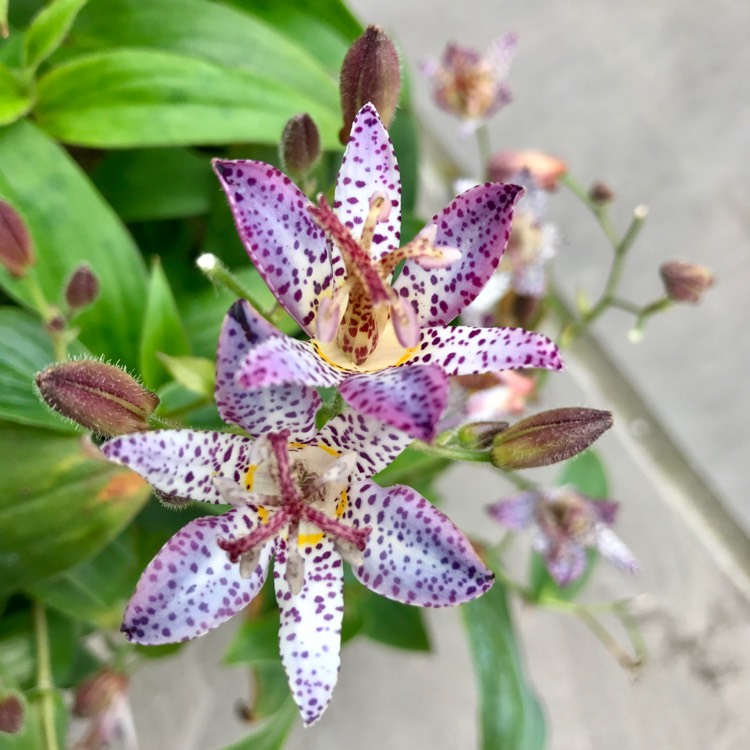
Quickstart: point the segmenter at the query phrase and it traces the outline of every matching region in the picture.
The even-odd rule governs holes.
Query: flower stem
[[[489,133],[486,123],[476,128],[476,136],[479,154],[480,164],[480,175],[482,181],[486,179],[487,171],[491,157],[491,149]]]
[[[419,440],[413,440],[411,447],[421,452],[450,459],[457,460],[477,462],[490,462],[491,458],[489,452],[485,451],[480,451],[452,446],[434,444],[430,444]]]
[[[33,606],[33,620],[36,639],[37,659],[37,687],[40,693],[42,722],[42,730],[46,750],[59,750],[54,718],[54,709],[53,698],[54,686],[52,678],[47,617],[44,605],[38,599]]]
[[[247,300],[257,311],[262,313],[263,307],[250,291],[238,279],[216,256],[209,253],[205,253],[197,259],[196,263],[199,269],[209,280],[218,285],[222,286],[236,296]],[[263,314],[268,319],[269,315]]]

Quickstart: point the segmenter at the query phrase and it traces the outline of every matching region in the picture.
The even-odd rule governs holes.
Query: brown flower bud
[[[142,386],[126,372],[119,368],[97,360],[83,359],[58,363],[37,374],[36,383],[42,399],[54,410],[89,430],[104,436],[110,436],[145,430],[149,427],[148,419],[159,404],[159,397]]]
[[[319,131],[313,119],[306,112],[291,118],[286,124],[282,136],[280,148],[280,154],[283,167],[286,172],[295,178],[309,174],[315,167],[320,159],[321,147]]]
[[[98,278],[92,269],[86,264],[82,264],[76,268],[71,276],[65,289],[65,300],[69,307],[74,310],[80,309],[93,303],[99,295],[99,282]]]
[[[35,256],[30,235],[23,220],[15,209],[7,201],[0,200],[0,264],[15,278],[22,278],[28,269],[35,263]]]
[[[91,718],[100,715],[108,709],[114,699],[127,691],[129,683],[128,679],[124,674],[105,668],[81,683],[76,691],[72,711],[73,715],[79,718]]]
[[[461,427],[458,432],[459,442],[465,447],[478,450],[485,450],[492,445],[495,437],[504,431],[509,427],[509,423],[504,421],[481,421],[467,424]]]
[[[568,407],[546,411],[521,420],[494,438],[490,461],[500,469],[511,470],[539,467],[559,462],[580,453],[590,445],[613,424],[612,412],[579,407]]]
[[[597,204],[603,205],[611,202],[615,196],[614,192],[606,183],[599,181],[595,181],[591,186],[589,190],[589,196],[590,200]]]
[[[560,177],[567,172],[567,164],[558,158],[537,150],[507,150],[495,154],[491,159],[487,169],[488,180],[502,182],[510,180],[524,170],[528,171],[538,186],[545,190],[551,191],[556,189]]]
[[[340,74],[340,90],[343,118],[343,126],[339,135],[341,143],[346,144],[349,138],[352,123],[358,111],[369,101],[375,106],[385,127],[389,126],[393,118],[398,101],[401,83],[399,58],[393,43],[383,30],[371,24],[360,37],[350,47],[343,62]]]
[[[0,733],[16,734],[23,728],[24,720],[24,707],[19,697],[12,693],[0,698]]]
[[[714,277],[710,270],[703,266],[686,262],[670,261],[663,264],[660,268],[660,272],[667,295],[672,300],[678,302],[698,303],[704,291],[714,285]]]

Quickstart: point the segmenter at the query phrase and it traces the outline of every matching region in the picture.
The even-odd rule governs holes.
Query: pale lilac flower
[[[241,237],[251,259],[281,304],[313,340],[303,342],[277,334],[251,350],[238,370],[238,382],[249,389],[288,384],[338,388],[348,405],[421,439],[431,439],[447,400],[448,376],[522,367],[562,368],[558,350],[545,336],[516,329],[477,330],[447,326],[477,295],[497,267],[509,236],[512,208],[520,189],[515,185],[489,184],[478,186],[457,197],[408,244],[399,248],[401,189],[396,158],[387,133],[372,105],[366,105],[357,115],[338,177],[332,209],[322,198],[317,207],[275,167],[255,161],[215,161],[214,166],[229,201]],[[404,260],[400,274],[393,280],[394,270]]]
[[[570,487],[528,491],[489,506],[488,511],[491,517],[510,530],[518,531],[531,526],[535,531],[534,547],[544,558],[549,573],[560,586],[569,585],[584,573],[586,562],[586,548],[596,549],[606,559],[621,569],[632,572],[637,569],[637,562],[632,553],[610,528],[615,519],[619,504],[612,501],[596,500],[585,496]]]
[[[511,61],[517,45],[517,36],[512,32],[493,41],[484,56],[472,48],[450,43],[446,48],[440,61],[426,61],[421,67],[433,86],[434,99],[441,108],[457,116],[465,122],[468,133],[511,101],[511,92],[506,81]]]
[[[343,605],[343,558],[352,565],[354,576],[371,590],[397,601],[422,606],[445,606],[465,602],[482,594],[492,585],[492,573],[482,563],[463,534],[424,498],[407,486],[380,487],[369,478],[388,465],[410,440],[406,435],[361,414],[342,412],[317,432],[313,420],[321,399],[305,386],[249,390],[238,388],[232,376],[241,357],[273,330],[244,302],[237,302],[227,316],[220,337],[217,361],[216,400],[223,419],[260,438],[214,432],[163,430],[129,435],[106,443],[101,449],[109,459],[128,466],[146,478],[163,497],[233,505],[226,514],[195,519],[172,537],[147,567],[127,608],[122,629],[133,642],[149,645],[182,641],[202,635],[243,609],[262,589],[272,556],[276,598],[281,611],[280,652],[292,692],[306,725],[316,721],[328,704],[337,678]]]

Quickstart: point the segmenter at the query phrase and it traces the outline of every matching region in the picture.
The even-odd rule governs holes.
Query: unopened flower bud
[[[710,270],[703,266],[686,262],[670,261],[663,264],[660,268],[660,272],[668,298],[678,302],[699,303],[704,291],[714,285],[714,277]]]
[[[45,324],[45,328],[49,333],[54,334],[60,333],[66,329],[67,324],[65,318],[61,314],[57,313],[52,316]]]
[[[23,220],[15,209],[7,201],[0,200],[0,264],[15,278],[22,278],[35,261],[35,257],[30,235]]]
[[[495,437],[504,431],[509,427],[509,423],[504,421],[480,421],[467,424],[460,428],[458,432],[459,442],[465,447],[478,450],[485,450],[492,445]]]
[[[146,430],[149,426],[149,418],[160,402],[158,396],[142,386],[126,372],[115,366],[97,360],[86,359],[68,361],[56,364],[37,374],[36,383],[42,399],[54,410],[89,430],[101,435],[108,436]]]
[[[555,190],[561,176],[567,172],[567,164],[558,158],[537,150],[505,150],[494,155],[491,159],[487,169],[488,179],[492,181],[506,182],[518,176],[522,171],[527,171],[539,187],[548,191]]]
[[[91,268],[86,264],[82,264],[76,268],[71,276],[65,289],[65,301],[72,310],[77,310],[85,307],[93,303],[99,295],[99,282],[98,278]]]
[[[0,698],[0,733],[16,734],[23,728],[24,720],[24,708],[22,703],[17,695],[12,693]]]
[[[539,467],[559,462],[578,454],[589,446],[614,423],[611,412],[579,407],[569,407],[546,411],[521,420],[495,437],[491,453],[492,464],[502,469],[511,470]]]
[[[590,200],[597,204],[601,205],[609,203],[614,199],[615,195],[613,190],[605,183],[600,181],[596,181],[591,186],[589,190],[589,196]]]
[[[360,37],[350,47],[343,62],[340,74],[340,90],[343,118],[343,126],[338,137],[343,144],[347,143],[354,118],[361,107],[370,102],[375,106],[385,127],[389,126],[393,118],[398,101],[401,81],[399,58],[393,43],[383,30],[371,24]]]
[[[280,153],[283,169],[294,178],[308,175],[315,167],[320,159],[321,145],[319,131],[313,119],[306,112],[291,118],[286,124],[282,136],[280,148]]]
[[[104,668],[80,684],[75,694],[74,704],[72,709],[73,715],[79,718],[90,718],[100,715],[108,709],[114,700],[125,693],[128,689],[129,681],[125,675],[107,668]]]

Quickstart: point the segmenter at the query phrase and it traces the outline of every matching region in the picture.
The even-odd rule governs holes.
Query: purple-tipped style
[[[239,387],[232,376],[238,360],[269,333],[247,302],[237,302],[227,315],[220,336],[217,361],[216,399],[221,417],[259,439],[233,434],[187,430],[166,430],[133,434],[106,443],[101,449],[110,460],[129,466],[149,481],[160,495],[233,506],[226,514],[194,519],[170,539],[146,569],[127,608],[122,628],[130,640],[145,645],[179,642],[202,635],[244,608],[263,587],[271,558],[275,559],[273,575],[281,619],[279,639],[281,656],[293,695],[306,725],[316,722],[328,704],[337,678],[343,605],[343,559],[351,564],[355,576],[371,590],[401,602],[423,606],[446,606],[468,601],[484,593],[492,585],[492,573],[482,563],[463,534],[444,515],[408,486],[380,487],[368,479],[391,462],[410,441],[405,434],[364,415],[347,411],[330,420],[319,432],[313,423],[320,400],[315,392],[304,386],[248,390]]]
[[[531,526],[535,529],[534,547],[543,557],[549,573],[559,586],[565,586],[576,580],[583,574],[586,564],[586,548],[596,549],[606,559],[620,569],[632,572],[638,569],[637,561],[629,549],[610,528],[616,518],[618,504],[614,502],[589,498],[568,487],[529,491],[500,501],[488,507],[489,515],[509,530],[518,531]]]
[[[557,348],[544,336],[519,329],[472,330],[448,325],[479,293],[497,267],[509,237],[513,206],[521,188],[498,183],[476,186],[454,199],[410,243],[399,247],[401,188],[396,158],[387,133],[373,105],[366,105],[357,115],[339,174],[332,207],[321,197],[316,206],[284,175],[268,164],[250,161],[214,161],[214,168],[227,195],[241,237],[251,259],[281,304],[312,339],[302,342],[275,334],[252,346],[237,369],[238,384],[250,389],[281,385],[340,387],[343,398],[354,408],[422,439],[431,440],[447,400],[449,375],[528,367],[559,369],[563,366]],[[404,262],[399,275],[394,279],[395,268]]]

